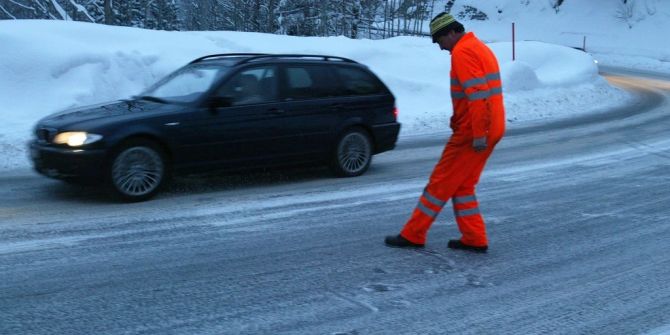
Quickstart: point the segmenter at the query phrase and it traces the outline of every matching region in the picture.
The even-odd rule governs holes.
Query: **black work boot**
[[[410,241],[406,239],[399,234],[395,236],[387,236],[385,239],[385,243],[386,245],[391,247],[410,248],[423,248],[425,244],[417,244]]]
[[[488,248],[488,246],[472,246],[464,244],[459,240],[449,240],[448,245],[449,248],[454,249],[464,250],[471,251],[479,253],[486,253]]]

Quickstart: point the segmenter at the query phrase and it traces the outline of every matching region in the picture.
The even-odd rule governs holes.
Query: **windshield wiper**
[[[144,100],[160,103],[168,103],[168,101],[161,98],[156,97],[152,96],[142,95],[144,96],[136,96],[134,97],[135,99]]]

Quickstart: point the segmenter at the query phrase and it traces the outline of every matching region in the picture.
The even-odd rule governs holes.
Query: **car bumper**
[[[373,126],[372,129],[375,140],[375,154],[390,150],[394,148],[396,144],[401,126],[400,123],[395,122],[393,123]]]
[[[79,149],[61,148],[42,145],[36,142],[31,142],[29,146],[34,169],[39,173],[52,178],[62,179],[71,178],[90,178],[94,179],[103,176],[105,164],[105,151],[101,149],[96,150],[86,149]]]

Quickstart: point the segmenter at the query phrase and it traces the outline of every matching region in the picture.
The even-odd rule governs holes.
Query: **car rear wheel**
[[[143,140],[137,140],[128,143],[121,148],[113,158],[111,162],[110,173],[110,180],[113,188],[124,200],[131,201],[142,201],[150,198],[157,192],[165,180],[167,175],[166,161],[160,147],[152,142]]]
[[[352,128],[345,132],[339,139],[336,145],[334,155],[331,162],[331,168],[336,175],[344,177],[352,177],[362,175],[368,168],[372,159],[372,142],[370,136],[364,129],[358,128]]]

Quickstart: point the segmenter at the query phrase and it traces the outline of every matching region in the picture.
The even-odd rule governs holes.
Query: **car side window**
[[[385,90],[377,78],[376,78],[369,73],[361,69],[353,67],[337,66],[336,70],[344,86],[345,95],[366,95],[381,94],[385,93]]]
[[[329,68],[325,66],[313,65],[290,65],[286,67],[286,90],[285,95],[288,100],[296,100],[316,98],[331,97],[336,95],[337,88],[333,79]]]
[[[277,100],[277,71],[275,66],[264,66],[262,67],[256,67],[244,70],[231,77],[217,92],[214,96],[230,98],[233,106],[245,105],[272,102]]]

